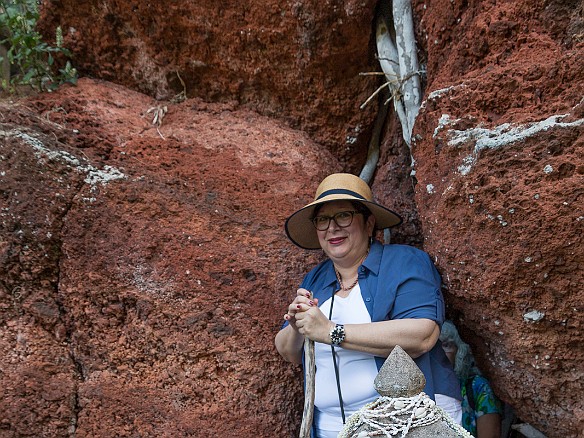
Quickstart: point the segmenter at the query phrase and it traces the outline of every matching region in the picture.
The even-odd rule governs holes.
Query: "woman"
[[[460,387],[451,365],[437,342],[444,317],[444,306],[439,275],[426,253],[405,245],[383,245],[375,240],[373,231],[397,225],[402,221],[397,214],[374,202],[369,186],[357,176],[346,174],[333,174],[324,179],[317,189],[315,200],[290,216],[285,225],[286,233],[292,242],[305,249],[322,249],[328,258],[306,275],[284,317],[285,322],[275,339],[276,348],[285,359],[296,364],[302,363],[304,337],[315,341],[316,360],[314,430],[316,437],[336,437],[346,419],[362,406],[378,397],[373,384],[377,372],[395,345],[400,345],[416,362],[426,377],[425,392],[456,419],[460,417]]]
[[[499,438],[501,434],[501,403],[495,395],[490,386],[488,380],[481,375],[480,371],[475,365],[470,347],[461,338],[454,324],[450,321],[445,321],[440,336],[442,346],[447,356],[454,366],[455,373],[460,380],[462,389],[462,426],[475,437],[482,438]]]

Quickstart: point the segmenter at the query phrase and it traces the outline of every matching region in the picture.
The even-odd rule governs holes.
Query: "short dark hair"
[[[364,220],[367,221],[368,217],[372,215],[371,211],[362,203],[358,201],[350,201],[356,211],[360,212],[364,216]]]

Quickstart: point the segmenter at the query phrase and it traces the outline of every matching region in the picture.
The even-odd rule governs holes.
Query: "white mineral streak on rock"
[[[88,173],[84,181],[86,183],[92,185],[100,184],[104,185],[109,182],[120,179],[124,179],[127,177],[116,168],[106,165],[102,170],[96,169],[91,166],[87,166]]]
[[[536,310],[533,310],[523,315],[523,319],[528,322],[535,322],[539,321],[544,318],[545,314]]]
[[[432,91],[428,96],[426,100],[434,100],[446,94],[450,91],[456,88],[454,87],[456,86],[451,86],[449,87]],[[425,101],[424,100],[423,105],[425,105]]]
[[[451,120],[449,115],[445,114],[443,114],[438,121],[438,124],[434,131],[433,136],[433,138],[436,138],[440,132],[442,130],[446,127],[453,124],[454,123],[460,119],[455,120]]]
[[[486,149],[497,149],[501,147],[521,141],[553,128],[569,128],[584,125],[584,119],[580,119],[572,122],[562,122],[562,120],[569,115],[553,115],[542,121],[520,125],[503,124],[492,129],[487,129],[480,126],[475,128],[462,131],[453,129],[447,131],[449,139],[448,144],[454,147],[461,147],[469,143],[474,143],[474,148],[471,154],[464,158],[458,170],[461,175],[467,175],[475,164],[480,151]],[[435,138],[443,128],[454,123],[448,115],[444,114],[439,118],[438,125],[433,133]]]
[[[42,141],[26,133],[19,131],[11,131],[12,136],[22,139],[26,143],[31,146],[36,157],[40,159],[44,156],[51,161],[59,161],[64,162],[72,166],[80,166],[80,161],[74,156],[65,151],[52,151],[45,147]]]
[[[420,110],[425,110],[427,101],[434,101],[439,99],[447,95],[452,91],[461,88],[468,87],[465,83],[455,85],[433,91],[429,93],[426,99],[421,102]]]
[[[58,161],[66,164],[74,168],[80,173],[86,174],[84,182],[92,186],[99,184],[103,185],[115,180],[123,179],[127,176],[117,169],[107,165],[102,169],[98,169],[89,164],[83,164],[81,160],[68,152],[64,151],[54,151],[47,148],[40,139],[21,131],[14,130],[12,131],[0,133],[6,136],[12,136],[21,139],[32,148],[34,155],[40,160],[48,159],[50,161]]]

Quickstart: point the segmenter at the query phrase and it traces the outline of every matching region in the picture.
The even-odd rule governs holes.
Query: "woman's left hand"
[[[296,313],[296,325],[300,334],[316,342],[326,343],[330,343],[330,332],[334,325],[322,312],[318,306],[311,306],[303,304],[300,312]]]

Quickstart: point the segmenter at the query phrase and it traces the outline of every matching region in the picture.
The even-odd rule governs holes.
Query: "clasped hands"
[[[300,334],[316,342],[326,343],[330,343],[330,331],[335,325],[322,312],[318,306],[318,299],[313,297],[311,292],[305,289],[301,288],[297,290],[297,294],[295,298],[288,308],[288,312],[284,315],[284,319],[289,322],[291,327]]]

